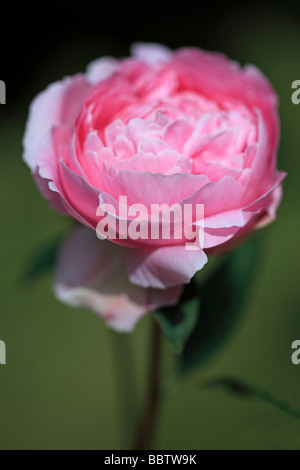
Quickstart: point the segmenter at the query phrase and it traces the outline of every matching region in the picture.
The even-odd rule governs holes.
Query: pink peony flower
[[[257,228],[273,220],[281,197],[281,183],[285,174],[276,169],[276,156],[279,134],[276,94],[262,73],[251,65],[241,68],[221,54],[205,52],[195,48],[185,48],[173,51],[159,45],[138,43],[132,47],[132,57],[118,60],[108,57],[102,58],[90,64],[85,75],[80,74],[53,84],[35,98],[32,104],[24,138],[24,159],[31,169],[38,186],[53,208],[62,213],[70,215],[95,232],[99,223],[99,203],[114,207],[109,220],[119,230],[121,219],[119,198],[126,195],[128,208],[137,203],[150,210],[151,204],[204,205],[204,233],[200,250],[186,250],[186,235],[179,238],[172,232],[170,238],[140,239],[120,236],[110,241],[101,241],[86,229],[78,229],[69,242],[74,249],[64,246],[59,264],[56,291],[58,296],[70,303],[85,304],[100,312],[115,326],[128,329],[145,310],[145,306],[176,302],[181,290],[172,288],[189,282],[191,278],[207,261],[206,251],[225,251]],[[108,281],[115,271],[117,256],[121,258],[115,289],[110,290]],[[191,226],[197,229],[201,225],[194,212]],[[130,318],[125,326],[122,318],[126,310]],[[79,241],[80,237],[87,240],[80,250]],[[94,279],[88,280],[92,266]],[[159,295],[157,290],[172,289]],[[107,279],[104,275],[106,268],[110,274]],[[137,298],[140,309],[133,305]],[[79,287],[83,281],[85,286],[82,291]]]

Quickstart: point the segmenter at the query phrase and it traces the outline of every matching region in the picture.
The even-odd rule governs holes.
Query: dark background
[[[212,50],[222,50],[230,55],[239,44],[234,44],[232,40],[243,43],[243,34],[254,41],[261,28],[265,29],[265,39],[268,39],[269,30],[276,27],[278,39],[289,26],[290,20],[295,26],[299,24],[300,10],[299,2],[289,0],[283,1],[207,1],[162,2],[155,1],[132,2],[100,1],[91,3],[69,2],[46,2],[39,5],[6,3],[2,8],[3,12],[1,32],[1,68],[2,78],[9,83],[9,100],[11,104],[18,102],[29,88],[31,94],[37,77],[45,68],[49,74],[49,60],[53,76],[58,79],[57,72],[77,73],[79,61],[90,60],[103,54],[111,54],[115,56],[127,56],[129,44],[135,41],[153,41],[165,44],[172,48],[193,45]],[[234,30],[240,30],[240,37],[233,34]],[[53,67],[52,61],[57,64],[57,68]],[[45,86],[49,83],[45,78]]]
[[[229,395],[223,391],[202,389],[201,383],[206,378],[229,374],[263,387],[280,400],[300,411],[300,367],[291,363],[291,342],[300,337],[299,267],[300,263],[299,236],[300,107],[291,103],[291,83],[300,77],[300,8],[296,2],[192,2],[168,3],[142,2],[134,4],[99,1],[95,3],[86,2],[1,5],[1,30],[0,77],[7,85],[7,104],[0,107],[0,203],[1,207],[0,338],[7,344],[7,366],[0,366],[0,449],[33,448],[111,449],[119,447],[117,398],[110,332],[96,316],[81,309],[71,309],[55,301],[51,289],[51,274],[46,275],[35,284],[24,286],[20,280],[27,261],[37,248],[64,231],[71,223],[50,210],[37,190],[22,159],[22,138],[30,100],[51,82],[84,70],[90,61],[103,55],[128,56],[130,43],[138,40],[160,42],[172,48],[190,45],[223,52],[242,64],[254,63],[266,74],[279,94],[282,135],[279,154],[279,167],[289,173],[284,185],[284,197],[276,222],[264,230],[264,248],[243,318],[231,339],[217,357],[200,370],[179,384],[172,378],[172,359],[167,343],[164,352],[163,382],[165,393],[156,443],[157,449],[300,449],[300,422],[269,405]],[[144,318],[137,327],[132,338],[138,369],[139,389],[142,393],[145,376],[149,318]]]

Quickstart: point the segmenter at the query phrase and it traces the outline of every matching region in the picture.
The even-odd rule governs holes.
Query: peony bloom
[[[184,48],[173,52],[158,44],[138,44],[132,47],[132,57],[118,60],[106,56],[90,64],[85,75],[80,74],[53,84],[35,98],[32,104],[24,138],[24,159],[29,166],[40,190],[54,209],[71,216],[87,227],[76,230],[62,250],[59,263],[56,284],[56,294],[70,304],[84,304],[99,312],[115,327],[128,330],[148,308],[177,302],[181,288],[207,261],[206,253],[212,251],[221,252],[232,247],[256,228],[273,220],[281,197],[281,183],[285,174],[277,170],[276,163],[279,129],[276,94],[262,73],[253,66],[242,67],[218,53],[210,53],[194,48]],[[197,250],[186,250],[187,233],[181,230],[182,237],[176,236],[178,229],[186,228],[184,220],[171,230],[170,237],[138,238],[120,232],[125,220],[119,202],[126,195],[126,228],[132,220],[129,209],[132,205],[141,204],[150,213],[152,204],[204,206],[204,226],[193,210],[189,226],[197,230],[203,226],[203,241]],[[105,220],[117,230],[117,237],[103,242],[98,239],[95,232],[99,226],[99,204],[114,209]],[[141,217],[141,225],[150,223]],[[109,281],[116,276],[116,286]]]

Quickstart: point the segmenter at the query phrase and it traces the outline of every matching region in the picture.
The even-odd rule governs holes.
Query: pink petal
[[[97,219],[96,214],[99,203],[99,198],[100,190],[90,184],[83,178],[79,175],[75,174],[63,161],[60,161],[59,170],[60,168],[60,179],[61,185],[58,189],[63,197],[76,212],[88,223],[95,227],[97,223]]]
[[[153,287],[161,289],[172,286],[189,283],[194,274],[204,266],[207,261],[206,255],[201,249],[195,250],[187,250],[185,245],[179,245],[175,246],[166,246],[157,248],[145,247],[134,249],[127,249],[126,258],[126,264],[130,281],[142,287]]]
[[[124,254],[123,248],[106,241],[100,241],[94,232],[82,226],[78,226],[74,229],[61,247],[56,268],[54,287],[56,297],[69,305],[86,307],[102,317],[110,327],[118,331],[125,332],[131,331],[139,319],[149,311],[163,305],[172,305],[178,301],[182,288],[178,286],[165,290],[145,289],[132,285],[129,281],[122,261]]]
[[[119,66],[119,61],[112,57],[106,56],[95,60],[88,65],[86,75],[88,81],[93,85],[97,84],[97,83],[110,77],[114,73],[118,70]]]
[[[183,173],[191,173],[191,167],[189,161],[186,159],[176,151],[172,150],[165,150],[155,155],[141,151],[136,154],[131,158],[127,160],[117,160],[111,164],[118,170],[128,170],[136,172],[146,172],[166,174]]]
[[[193,129],[193,125],[186,120],[181,119],[179,120],[175,120],[168,124],[164,130],[164,139],[172,148],[182,152],[184,146],[190,137]]]
[[[131,47],[131,54],[139,60],[143,61],[152,67],[154,67],[159,64],[168,61],[171,55],[171,51],[166,47],[162,45],[155,43],[149,43],[135,42]]]
[[[101,189],[109,194],[117,201],[121,195],[128,195],[128,204],[143,203],[150,209],[152,204],[167,204],[171,205],[179,202],[186,198],[190,197],[211,181],[204,175],[195,175],[184,173],[169,175],[136,172],[129,170],[121,170],[115,175],[109,175],[103,174],[101,177]]]
[[[44,137],[53,127],[62,125],[67,126],[72,126],[76,113],[81,105],[82,99],[90,88],[83,75],[77,75],[52,84],[46,90],[37,95],[31,104],[30,109],[29,118],[27,122],[23,140],[24,150],[23,158],[33,171],[36,167],[35,153],[40,143]]]

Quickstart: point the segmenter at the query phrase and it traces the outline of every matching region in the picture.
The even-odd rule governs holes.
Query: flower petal
[[[142,287],[153,287],[161,289],[172,286],[189,283],[194,274],[204,266],[207,261],[207,257],[203,250],[199,249],[195,250],[187,250],[185,245],[174,245],[156,248],[146,247],[138,249],[127,249],[126,264],[129,275],[130,281]]]
[[[130,283],[123,263],[124,249],[107,241],[100,241],[94,232],[82,226],[78,226],[74,229],[61,247],[56,268],[54,287],[57,298],[71,306],[82,306],[90,309],[102,317],[110,327],[118,331],[125,332],[131,331],[139,319],[150,310],[154,309],[163,305],[172,305],[177,302],[181,293],[182,287],[178,286],[163,290],[153,289],[144,289]]]
[[[82,101],[83,97],[90,87],[83,75],[79,74],[73,77],[68,77],[61,81],[51,84],[47,89],[36,96],[30,107],[29,119],[28,119],[23,140],[24,152],[23,158],[28,165],[33,171],[36,168],[35,153],[44,136],[55,126],[63,125],[67,127],[72,125],[79,106]]]

